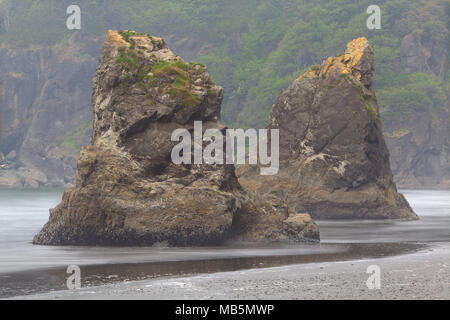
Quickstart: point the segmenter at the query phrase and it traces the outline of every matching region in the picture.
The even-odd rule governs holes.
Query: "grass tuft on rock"
[[[191,74],[193,71],[190,64],[186,64],[183,60],[179,59],[172,63],[164,61],[160,61],[153,66],[152,71],[153,75],[167,85],[167,91],[171,97],[171,98],[184,105],[189,106],[196,106],[201,102],[199,97],[191,91]]]

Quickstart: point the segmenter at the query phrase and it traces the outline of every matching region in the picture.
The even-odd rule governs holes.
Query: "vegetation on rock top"
[[[156,42],[160,44],[162,40],[153,40],[151,35],[129,31],[118,31],[125,41],[131,44],[128,48],[124,46],[118,49],[119,54],[115,61],[115,63],[120,65],[125,72],[124,78],[126,87],[135,84],[147,92],[147,96],[151,95],[149,90],[152,88],[162,88],[163,92],[169,94],[171,98],[181,105],[188,106],[195,106],[200,104],[200,98],[191,89],[193,78],[205,78],[206,68],[203,64],[195,63],[185,63],[182,59],[178,59],[173,62],[162,60],[149,59],[145,57],[143,51],[135,49],[135,41],[130,37],[138,35],[143,35],[148,36],[152,43]],[[156,58],[154,54],[152,57]]]

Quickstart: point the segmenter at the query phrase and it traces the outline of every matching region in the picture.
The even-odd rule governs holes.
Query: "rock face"
[[[363,219],[400,218],[415,219],[417,217],[403,196],[397,192],[393,179],[389,162],[389,154],[383,137],[376,97],[372,87],[373,67],[373,49],[365,38],[359,38],[350,42],[344,55],[329,58],[319,67],[314,67],[293,82],[278,98],[272,109],[270,128],[280,128],[280,171],[278,175],[262,177],[255,174],[255,170],[245,167],[239,170],[240,183],[248,190],[265,191],[278,196],[298,211],[309,212],[313,218],[359,218]]]
[[[92,114],[88,111],[90,104],[90,91],[97,61],[95,51],[97,40],[74,34],[61,49],[55,48],[21,49],[0,48],[0,152],[4,154],[7,159],[0,159],[0,186],[13,187],[61,187],[74,181],[76,169],[76,159],[81,143],[87,144],[91,135]],[[15,157],[6,157],[12,153]]]
[[[450,101],[449,90],[443,92],[442,97],[440,93],[430,89],[432,99],[422,102],[419,108],[411,110],[402,110],[399,105],[395,106],[400,116],[384,121],[386,142],[390,151],[392,169],[397,185],[403,188],[437,188],[450,189]],[[449,41],[440,41],[411,33],[402,38],[400,51],[401,73],[410,75],[419,72],[429,75],[431,79],[443,80],[448,69],[448,45],[443,45]],[[448,30],[440,30],[438,34],[444,36],[448,34]],[[446,18],[444,10],[443,14]]]
[[[204,65],[185,62],[168,48],[163,39],[129,31],[109,31],[103,47],[103,52],[94,81],[94,91],[92,99],[94,110],[94,120],[92,145],[82,148],[78,161],[78,171],[75,187],[65,192],[61,204],[50,211],[50,219],[34,240],[34,244],[75,245],[150,245],[161,242],[171,245],[193,245],[216,244],[228,240],[269,241],[301,241],[318,239],[318,228],[308,215],[297,214],[275,198],[271,201],[264,200],[254,193],[244,191],[238,182],[233,165],[176,165],[171,160],[171,152],[176,142],[171,141],[172,132],[179,128],[193,129],[194,120],[203,120],[203,129],[212,128],[225,129],[219,120],[223,92],[222,88],[212,83]]]
[[[401,121],[387,124],[386,129],[386,142],[389,147],[391,158],[391,164],[397,185],[401,188],[434,188],[450,189],[450,123],[449,112],[442,108],[435,108],[431,105],[420,111],[415,111]]]

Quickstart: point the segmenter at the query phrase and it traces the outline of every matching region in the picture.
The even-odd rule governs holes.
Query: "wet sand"
[[[427,248],[428,244],[408,243],[357,243],[355,244],[319,244],[287,245],[274,245],[270,247],[253,244],[241,247],[215,249],[211,248],[205,248],[195,254],[192,249],[167,249],[171,253],[178,253],[171,258],[184,258],[189,260],[156,261],[135,263],[117,263],[80,266],[82,275],[81,280],[82,287],[90,287],[113,283],[137,280],[144,280],[167,277],[186,276],[201,274],[264,268],[286,265],[351,260],[367,258],[384,257],[414,252]],[[38,294],[40,293],[67,289],[66,282],[68,275],[65,268],[56,267],[46,269],[0,274],[0,298],[7,298],[15,296]],[[180,255],[179,252],[186,252],[186,256]]]
[[[58,291],[44,294],[15,297],[14,299],[154,299],[319,299],[450,299],[450,243],[436,243],[417,252],[395,256],[345,261],[339,261],[299,264],[277,267],[205,274],[193,276],[175,277],[117,283],[71,291]],[[370,275],[365,272],[370,265],[378,265],[381,270],[381,288],[370,290],[365,283]]]

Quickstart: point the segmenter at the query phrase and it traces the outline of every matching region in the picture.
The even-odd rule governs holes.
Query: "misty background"
[[[107,29],[131,29],[163,37],[170,47],[185,60],[206,64],[214,82],[226,88],[221,118],[229,127],[262,128],[268,124],[271,106],[280,92],[312,65],[321,64],[324,59],[343,51],[347,42],[359,36],[366,36],[375,50],[375,89],[380,107],[384,133],[391,155],[391,166],[398,186],[404,188],[450,188],[450,90],[448,21],[450,6],[448,0],[391,0],[385,1],[315,0],[247,0],[148,1],[90,0],[77,1],[45,0],[0,0],[0,187],[69,187],[74,183],[79,146],[89,144],[92,130],[92,82]],[[82,30],[68,30],[66,26],[66,9],[71,3],[81,6]],[[381,7],[381,30],[368,30],[366,9],[371,3]]]

